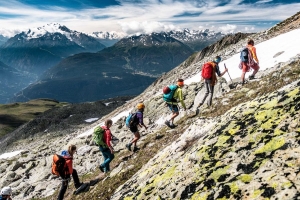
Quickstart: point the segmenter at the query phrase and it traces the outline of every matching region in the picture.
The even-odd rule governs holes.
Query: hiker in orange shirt
[[[240,66],[240,67],[242,70],[241,81],[242,79],[242,86],[245,82],[245,74],[251,70],[251,68],[254,70],[252,74],[252,75],[249,76],[249,80],[254,79],[255,74],[258,72],[259,68],[259,61],[257,57],[256,50],[256,49],[254,46],[254,41],[251,39],[249,39],[247,43],[248,44],[247,47],[249,51],[248,59],[249,60],[245,62],[241,61]]]

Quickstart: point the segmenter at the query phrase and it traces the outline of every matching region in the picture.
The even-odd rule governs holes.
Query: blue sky
[[[230,32],[234,31],[253,32],[264,30],[300,11],[300,4],[299,0],[238,0],[225,0],[221,1],[213,0],[110,0],[0,0],[0,33],[6,35],[11,35],[28,29],[45,25],[48,23],[58,23],[62,25],[66,25],[70,29],[88,33],[99,31],[110,31],[123,32],[127,34],[159,32],[164,31],[187,28],[192,29],[212,29],[217,31]]]

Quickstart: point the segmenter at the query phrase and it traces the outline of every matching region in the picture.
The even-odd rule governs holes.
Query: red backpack
[[[210,79],[212,77],[213,69],[213,64],[210,62],[205,63],[202,67],[202,74],[201,74],[204,79]]]

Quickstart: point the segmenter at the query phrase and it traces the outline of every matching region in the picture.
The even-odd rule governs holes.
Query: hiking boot
[[[75,185],[76,190],[77,189],[83,185],[83,183],[79,183],[78,185]]]
[[[249,81],[250,80],[254,79],[254,75],[250,75],[249,77]]]
[[[135,146],[133,150],[133,152],[135,152],[141,149]]]
[[[169,128],[170,127],[170,123],[167,119],[165,122],[165,126],[166,124]]]
[[[104,167],[100,165],[99,168],[101,172],[104,172]]]
[[[131,145],[133,144],[129,143],[131,144],[126,144],[126,148],[130,151],[131,151]]]
[[[174,124],[172,124],[171,123],[170,128],[174,128],[178,126]]]

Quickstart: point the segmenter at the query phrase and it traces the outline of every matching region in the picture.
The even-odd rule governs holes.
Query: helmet
[[[221,57],[220,56],[216,56],[214,60],[214,62],[219,63],[221,62]]]
[[[145,105],[143,103],[140,103],[137,105],[137,109],[141,109],[145,108]]]
[[[9,186],[5,186],[7,187],[2,188],[1,193],[1,195],[12,195],[12,190]]]

